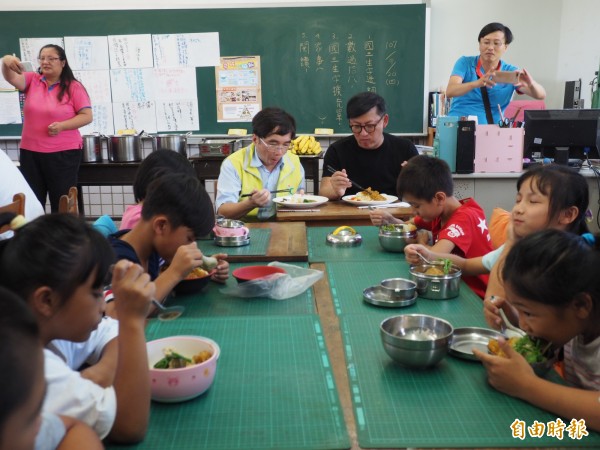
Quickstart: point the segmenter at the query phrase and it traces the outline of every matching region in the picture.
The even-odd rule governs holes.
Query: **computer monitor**
[[[560,160],[566,164],[568,159],[600,158],[600,109],[566,109],[564,110],[526,110],[524,116],[525,128],[524,149],[524,158],[532,158],[533,153],[539,153],[542,158],[554,158],[556,162]]]

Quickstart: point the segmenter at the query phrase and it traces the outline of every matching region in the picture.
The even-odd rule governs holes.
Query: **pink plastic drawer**
[[[475,162],[474,172],[479,173],[485,172],[494,173],[521,172],[522,170],[524,137],[524,128],[501,128],[496,125],[477,125],[475,133]]]

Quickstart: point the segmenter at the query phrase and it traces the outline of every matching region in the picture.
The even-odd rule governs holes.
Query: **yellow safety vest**
[[[251,165],[255,150],[254,142],[251,145],[236,152],[229,156],[229,160],[240,177],[242,188],[240,194],[252,192],[254,189],[259,190],[263,188],[262,180],[258,168]],[[302,183],[301,163],[298,156],[288,151],[283,155],[283,163],[277,185],[277,190],[293,188],[294,192]],[[246,217],[256,218],[258,211],[257,207],[248,213]],[[243,200],[240,196],[239,201]]]

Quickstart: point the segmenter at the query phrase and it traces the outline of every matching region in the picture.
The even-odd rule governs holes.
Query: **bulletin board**
[[[3,11],[0,20],[0,54],[8,54],[19,50],[19,38],[58,36],[101,36],[131,34],[157,34],[219,32],[220,56],[259,55],[261,59],[262,106],[280,106],[296,117],[298,132],[310,133],[316,128],[333,128],[335,133],[349,133],[345,112],[346,101],[354,94],[368,90],[376,91],[386,99],[390,120],[387,131],[400,134],[425,134],[426,92],[425,88],[427,13],[425,4],[405,4],[399,5],[347,6],[171,10],[67,11]],[[216,110],[215,71],[214,67],[198,67],[196,73],[200,130],[190,130],[202,134],[226,134],[229,128],[251,128],[249,123],[218,123]],[[18,136],[21,132],[21,125],[0,125],[0,136]]]

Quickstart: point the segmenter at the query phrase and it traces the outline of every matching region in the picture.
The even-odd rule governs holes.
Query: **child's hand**
[[[228,256],[225,254],[215,254],[211,256],[218,260],[218,264],[216,268],[216,271],[211,277],[212,280],[220,283],[225,283],[229,276],[229,263],[224,259]]]
[[[481,360],[487,371],[489,384],[499,391],[512,396],[521,398],[524,394],[531,382],[532,378],[537,378],[530,364],[526,361],[524,357],[517,352],[511,347],[506,339],[500,338],[499,343],[501,349],[506,355],[506,357],[491,355],[487,354],[473,348],[474,355]]]
[[[417,255],[419,254],[423,255],[426,259],[431,260],[435,259],[434,254],[425,246],[421,244],[408,244],[404,249],[405,257],[407,262],[411,264],[419,264],[423,262],[421,258]]]
[[[423,229],[419,229],[417,232],[417,237],[416,239],[418,243],[424,245],[428,245],[430,241],[431,236],[429,232],[428,231]]]
[[[196,241],[189,244],[180,246],[177,250],[173,258],[168,267],[167,271],[170,271],[175,274],[181,280],[185,278],[195,267],[201,266],[203,262],[201,250],[197,246]]]
[[[405,223],[401,220],[396,218],[391,214],[383,209],[375,209],[369,211],[370,218],[373,225],[378,226],[388,224],[398,224]]]
[[[152,298],[154,298],[156,289],[154,283],[150,280],[150,276],[146,273],[142,267],[127,260],[121,260],[115,264],[112,275],[112,288],[115,298],[115,304],[118,317],[122,321],[128,318],[140,318],[145,319],[149,311]]]
[[[503,321],[499,313],[499,309],[503,309],[505,313],[511,322],[518,325],[518,315],[508,301],[503,298],[495,296],[486,296],[483,303],[484,309],[484,317],[488,325],[494,329],[500,330]]]

